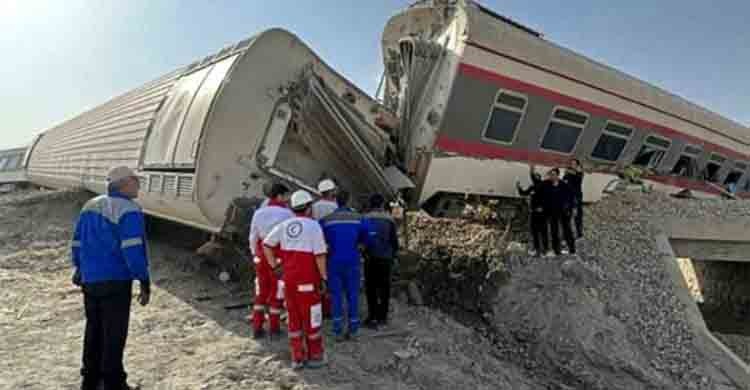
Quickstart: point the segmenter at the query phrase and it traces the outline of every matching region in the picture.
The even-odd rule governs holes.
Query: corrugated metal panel
[[[161,113],[166,100],[173,92],[175,85],[182,80],[200,72],[209,73],[208,68],[221,59],[247,49],[256,37],[252,37],[235,44],[226,46],[219,51],[149,82],[135,89],[111,99],[46,131],[36,140],[27,162],[29,175],[33,181],[37,177],[40,184],[77,186],[93,180],[100,184],[104,182],[108,170],[117,164],[136,168],[140,166],[145,148],[145,142]],[[163,179],[159,176],[144,181],[144,189],[161,188]],[[164,152],[169,154],[170,162],[177,145],[176,137]],[[192,195],[192,179],[184,181],[185,191],[189,188]],[[178,192],[179,184],[175,181],[174,193]],[[193,131],[192,127],[190,133],[192,138]],[[86,186],[93,190],[93,186]]]
[[[170,74],[133,91],[116,98],[100,106],[47,131],[37,144],[29,160],[29,173],[32,179],[36,176],[47,178],[73,186],[92,181],[103,182],[107,172],[112,166],[123,165],[135,168],[139,165],[140,154],[145,138],[163,100],[180,75],[179,71]]]

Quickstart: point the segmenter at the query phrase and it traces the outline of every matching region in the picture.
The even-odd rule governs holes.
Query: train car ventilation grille
[[[166,194],[170,194],[177,195],[177,177],[173,175],[169,175],[164,177],[164,193]]]
[[[178,184],[177,193],[178,197],[183,198],[191,198],[193,190],[193,176],[181,176],[178,180]]]
[[[150,178],[149,188],[148,192],[161,192],[162,188],[162,179],[161,175],[151,175]]]

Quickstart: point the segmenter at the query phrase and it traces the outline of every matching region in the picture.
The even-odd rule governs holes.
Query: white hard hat
[[[313,198],[311,194],[304,190],[298,190],[292,194],[290,201],[290,205],[292,209],[296,210],[301,209],[305,206],[313,202]]]
[[[322,193],[334,190],[336,189],[336,185],[333,181],[329,179],[326,179],[321,181],[318,185],[318,191]]]
[[[137,177],[136,173],[131,169],[127,167],[123,166],[119,166],[114,168],[113,168],[108,172],[107,177],[107,181],[110,183],[116,183],[126,178]]]

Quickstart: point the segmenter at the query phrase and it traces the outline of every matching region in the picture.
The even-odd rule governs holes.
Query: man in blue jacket
[[[360,264],[359,244],[363,244],[366,237],[366,231],[362,220],[362,216],[347,206],[349,199],[349,195],[346,191],[340,190],[337,195],[338,209],[320,220],[328,247],[328,263],[327,267],[328,277],[328,286],[332,300],[332,317],[334,333],[337,341],[356,337],[359,327],[359,318]],[[344,335],[343,330],[344,317],[343,310],[343,297],[345,293],[348,311],[348,332]]]
[[[139,304],[146,305],[150,298],[150,281],[147,256],[144,217],[140,207],[132,200],[138,196],[139,182],[135,173],[127,167],[116,167],[107,174],[108,193],[89,200],[82,208],[72,243],[72,260],[75,268],[73,282],[83,288],[86,323],[83,347],[82,376],[82,390],[96,390],[101,383],[105,390],[129,390],[123,365],[123,355],[127,337],[132,294],[132,281],[138,279],[140,287]]]
[[[371,196],[369,203],[370,212],[366,214],[364,220],[367,230],[365,271],[365,281],[369,315],[364,324],[371,329],[387,324],[389,308],[392,264],[399,251],[399,247],[397,227],[391,215],[384,210],[385,199],[382,195],[376,194]]]

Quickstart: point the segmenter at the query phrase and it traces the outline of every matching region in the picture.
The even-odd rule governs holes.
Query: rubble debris
[[[713,388],[715,382],[727,382],[727,378],[718,378],[706,361],[706,351],[696,349],[693,342],[695,333],[686,320],[685,307],[677,297],[653,239],[664,219],[673,217],[701,219],[710,216],[726,219],[740,219],[750,217],[750,201],[694,200],[688,203],[657,192],[647,193],[625,191],[606,198],[597,204],[587,207],[585,218],[586,235],[578,250],[579,256],[565,256],[553,259],[529,258],[511,243],[513,251],[501,251],[494,244],[503,233],[500,226],[475,222],[434,219],[419,213],[410,227],[409,249],[421,253],[416,273],[429,305],[450,313],[460,321],[484,332],[495,344],[501,357],[531,371],[534,378],[541,378],[552,386],[564,385],[573,388]],[[491,282],[485,274],[502,275]],[[513,241],[528,241],[528,237],[516,236]],[[750,345],[750,337],[743,344]]]

